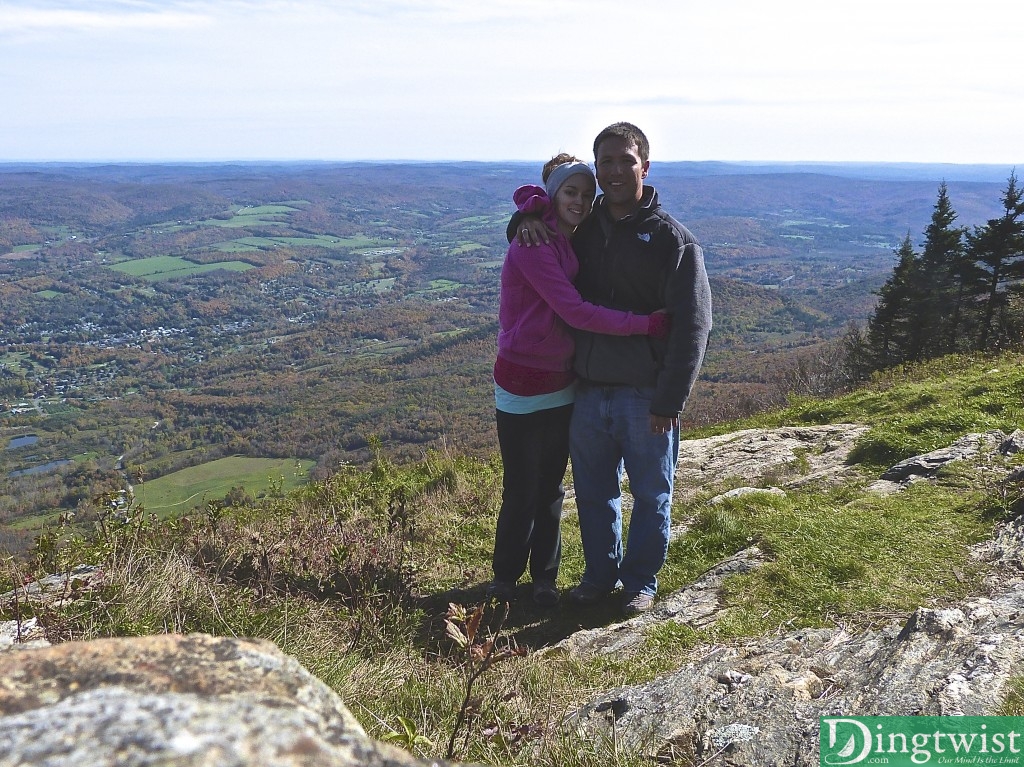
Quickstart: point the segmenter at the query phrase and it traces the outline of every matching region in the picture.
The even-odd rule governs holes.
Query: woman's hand
[[[516,237],[516,242],[521,245],[527,247],[531,247],[535,245],[548,244],[551,238],[555,233],[538,216],[523,216]]]
[[[649,322],[647,335],[656,339],[662,339],[667,338],[671,329],[671,320],[665,309],[663,309],[649,315]]]

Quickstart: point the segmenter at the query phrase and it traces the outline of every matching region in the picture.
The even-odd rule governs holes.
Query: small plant
[[[410,751],[414,751],[416,747],[421,747],[431,748],[434,746],[433,742],[426,737],[418,733],[416,725],[411,719],[400,715],[396,718],[401,729],[400,731],[392,730],[383,735],[382,739],[389,742],[395,742]]]
[[[481,700],[473,698],[473,685],[480,677],[497,663],[510,658],[526,656],[527,650],[510,643],[499,649],[498,639],[509,615],[509,605],[505,602],[502,616],[493,634],[478,638],[485,611],[485,605],[479,605],[469,612],[464,606],[452,603],[449,607],[445,623],[446,633],[465,653],[466,677],[463,702],[459,709],[449,742],[446,758],[453,759],[455,755],[455,745],[460,731],[468,719],[480,711]],[[468,745],[469,731],[467,727],[463,749]]]

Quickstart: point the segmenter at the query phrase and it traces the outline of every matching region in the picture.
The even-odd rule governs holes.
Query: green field
[[[429,288],[424,289],[416,292],[417,295],[426,295],[441,292],[448,292],[455,291],[464,284],[441,278],[443,279],[434,279],[430,281]]]
[[[255,245],[243,242],[238,239],[214,244],[209,247],[213,250],[228,253],[257,252],[263,249]]]
[[[291,459],[270,459],[233,456],[186,469],[145,482],[135,487],[136,498],[145,509],[161,516],[180,511],[187,511],[206,502],[223,498],[235,486],[241,486],[252,496],[257,497],[275,484],[280,484],[284,492],[306,484],[313,461],[298,461]]]
[[[110,266],[110,268],[132,276],[154,281],[166,279],[171,279],[218,270],[223,270],[240,272],[255,268],[250,264],[239,261],[229,261],[206,264],[198,264],[178,257],[168,256],[159,256],[149,258],[137,259],[126,261]]]
[[[347,238],[328,235],[312,235],[307,237],[268,237],[252,236],[239,238],[209,246],[213,249],[223,252],[240,252],[272,249],[282,247],[319,247],[329,249],[361,249],[368,248],[370,253],[374,255],[384,245],[390,244],[387,240],[372,239],[361,236]],[[388,250],[387,254],[400,253],[402,249],[395,248]]]
[[[241,216],[254,216],[271,215],[290,214],[299,210],[291,205],[275,204],[264,205],[242,208],[235,214]]]
[[[243,207],[233,213],[233,217],[229,219],[214,218],[201,221],[200,225],[230,228],[239,228],[253,226],[279,225],[283,223],[282,218],[296,212],[300,209],[291,205],[279,204],[269,204],[265,205]]]

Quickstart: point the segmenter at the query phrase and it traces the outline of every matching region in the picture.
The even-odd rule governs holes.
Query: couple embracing
[[[488,597],[511,602],[518,581],[529,569],[535,602],[548,607],[560,601],[556,581],[561,555],[560,521],[564,496],[563,480],[570,454],[586,568],[580,583],[568,592],[570,602],[592,606],[611,596],[621,586],[622,611],[629,616],[650,609],[657,591],[657,574],[667,558],[674,476],[679,447],[679,418],[700,369],[711,328],[711,295],[701,247],[690,232],[660,207],[655,189],[643,183],[649,172],[649,144],[641,129],[629,123],[615,123],[599,133],[594,143],[596,178],[588,164],[568,155],[558,155],[543,167],[544,186],[521,186],[513,196],[518,209],[509,226],[510,247],[502,270],[497,359],[494,368],[497,429],[504,468],[503,489]],[[624,543],[620,495],[624,472],[635,501]]]

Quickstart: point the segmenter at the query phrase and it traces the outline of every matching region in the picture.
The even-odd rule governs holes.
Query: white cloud
[[[1013,162],[1021,150],[1016,138],[1024,96],[1013,80],[1024,4],[979,0],[969,5],[949,0],[778,0],[730,0],[719,3],[601,0],[345,0],[0,0],[0,74],[6,102],[0,120],[0,159],[92,158],[205,157],[329,158],[540,159],[560,149],[587,151],[591,136],[608,122],[628,118],[648,130],[663,159],[888,159]]]
[[[164,8],[154,3],[99,3],[97,7],[86,9],[37,3],[0,3],[0,34],[9,35],[20,32],[54,31],[73,32],[89,32],[109,30],[154,29],[187,29],[209,23],[209,17],[203,14],[170,8]]]

